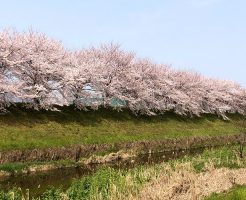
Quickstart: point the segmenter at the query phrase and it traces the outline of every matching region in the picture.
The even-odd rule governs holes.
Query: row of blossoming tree
[[[52,109],[56,105],[68,105],[72,103],[79,109],[86,109],[87,105],[81,99],[89,96],[90,92],[84,90],[85,85],[89,84],[97,90],[102,92],[103,96],[103,104],[95,102],[89,106],[93,109],[97,109],[99,106],[110,107],[111,99],[116,98],[127,102],[128,109],[137,114],[145,114],[149,115],[160,114],[170,110],[181,115],[200,115],[204,113],[211,113],[219,115],[226,118],[226,113],[246,113],[246,90],[234,82],[207,78],[197,73],[186,71],[179,71],[172,69],[167,65],[157,64],[145,59],[140,59],[135,56],[134,53],[122,51],[117,45],[103,45],[98,48],[93,47],[77,51],[70,51],[64,48],[60,42],[53,40],[42,34],[31,31],[22,33],[6,30],[0,33],[0,111],[6,111],[10,105],[20,102],[27,107],[38,109]]]

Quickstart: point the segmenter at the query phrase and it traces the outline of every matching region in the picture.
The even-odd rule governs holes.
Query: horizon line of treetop
[[[30,107],[36,109],[52,109],[56,105],[63,106],[73,104],[79,109],[86,109],[89,105],[80,99],[90,99],[93,93],[83,89],[88,85],[102,94],[103,102],[99,101],[94,101],[90,103],[89,107],[96,109],[101,106],[106,107],[112,107],[112,99],[118,99],[127,103],[124,105],[134,113],[151,115],[164,113],[168,111],[172,111],[180,115],[194,115],[198,116],[204,113],[212,113],[226,118],[226,113],[235,113],[246,114],[246,89],[234,82],[209,78],[195,72],[175,70],[166,65],[161,64],[157,64],[147,59],[137,58],[134,53],[124,51],[117,45],[109,44],[76,51],[71,51],[64,48],[61,42],[49,38],[45,35],[34,31],[22,32],[17,32],[10,30],[5,30],[0,33],[0,109],[2,112],[7,110],[9,106],[18,102],[22,102],[26,107]],[[118,109],[122,106],[113,105]]]

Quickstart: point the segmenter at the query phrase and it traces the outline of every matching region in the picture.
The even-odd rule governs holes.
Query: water
[[[91,174],[103,165],[92,165],[90,166],[70,167],[62,169],[58,169],[40,173],[32,174],[21,174],[0,179],[0,189],[7,191],[14,187],[21,188],[24,193],[28,190],[30,196],[35,197],[41,195],[44,191],[50,187],[60,188],[65,191],[71,184],[75,180],[87,175]],[[151,165],[167,161],[173,159],[181,158],[187,155],[196,155],[202,153],[204,150],[204,148],[198,148],[200,149],[183,150],[168,152],[155,153],[143,154],[133,158],[130,160],[123,162],[117,162],[108,164],[104,164],[104,165],[119,169],[128,169],[133,168],[139,165]]]

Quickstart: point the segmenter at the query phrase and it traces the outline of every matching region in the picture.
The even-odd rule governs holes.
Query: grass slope
[[[231,121],[224,121],[213,115],[205,115],[200,118],[190,118],[178,116],[171,113],[159,116],[136,116],[127,111],[119,112],[114,110],[100,109],[96,111],[78,111],[71,107],[62,108],[61,112],[26,110],[16,107],[12,107],[10,113],[0,116],[0,150],[21,149],[41,148],[63,146],[78,144],[86,144],[113,143],[144,140],[157,140],[169,138],[174,138],[194,136],[212,136],[226,134],[233,134],[239,132],[238,122],[240,119],[240,115],[230,115]]]

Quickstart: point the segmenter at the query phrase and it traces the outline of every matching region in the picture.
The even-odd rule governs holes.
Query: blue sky
[[[246,0],[237,0],[233,1],[229,0],[65,0],[20,0],[0,0],[0,29],[11,27],[20,31],[25,30],[31,27],[35,30],[43,32],[52,37],[62,41],[66,47],[74,49],[82,48],[103,43],[111,42],[120,43],[123,49],[133,51],[140,57],[147,57],[159,63],[172,64],[174,68],[191,69],[200,72],[211,77],[234,80],[246,87]]]

